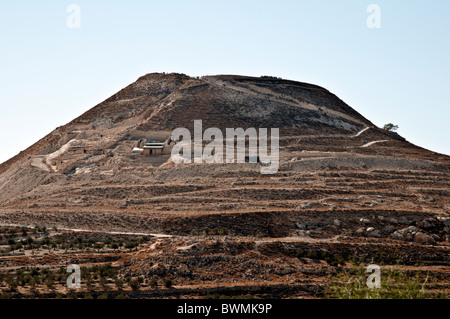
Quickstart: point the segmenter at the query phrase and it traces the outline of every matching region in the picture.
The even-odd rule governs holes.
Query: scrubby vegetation
[[[44,268],[38,267],[19,267],[0,272],[0,299],[21,298],[39,298],[104,299],[112,297],[120,299],[129,298],[125,291],[132,292],[138,291],[143,287],[149,287],[156,290],[159,285],[170,288],[172,284],[171,279],[153,277],[148,280],[142,276],[134,277],[120,273],[120,268],[115,267],[109,262],[95,262],[90,265],[80,267],[82,288],[67,290],[66,280],[70,274],[65,267],[54,268],[50,265]],[[104,234],[90,233],[79,233],[59,231],[56,227],[50,228],[43,226],[33,227],[0,227],[0,255],[6,256],[41,255],[45,256],[53,253],[76,252],[83,252],[95,254],[104,253],[110,253],[131,252],[135,250],[141,245],[149,242],[149,236],[120,235],[110,236]]]
[[[114,238],[100,234],[91,233],[87,234],[77,234],[65,232],[59,232],[55,226],[50,230],[45,226],[35,226],[34,228],[18,227],[8,227],[0,228],[0,246],[4,246],[0,250],[0,254],[6,255],[12,253],[17,254],[26,250],[30,250],[34,253],[44,249],[50,252],[54,251],[58,249],[66,251],[71,250],[76,250],[97,251],[110,249],[115,250],[121,249],[132,250],[149,241],[148,236],[114,236]]]
[[[393,123],[387,123],[389,124],[385,124],[383,127],[383,129],[388,131],[395,132],[397,129],[398,131],[399,126],[397,125],[391,124]]]
[[[331,278],[330,285],[325,293],[325,297],[331,299],[414,299],[437,298],[448,298],[450,297],[436,279],[430,279],[429,274],[423,274],[405,271],[395,270],[391,268],[383,269],[380,276],[381,282],[380,288],[369,288],[366,283],[368,275],[365,268],[351,268],[338,273]]]
[[[68,273],[65,268],[53,269],[35,267],[31,268],[27,267],[8,272],[0,272],[0,299],[21,298],[26,298],[33,296],[36,298],[52,298],[59,299],[63,298],[74,299],[106,299],[112,296],[119,299],[129,298],[123,291],[133,292],[137,292],[143,287],[149,287],[153,289],[157,289],[159,280],[167,288],[171,288],[173,284],[172,279],[154,277],[147,281],[143,276],[135,277],[125,276],[119,273],[119,269],[113,267],[111,263],[107,263],[86,267],[80,267],[82,285],[81,289],[71,289],[67,290],[66,282],[71,273]]]

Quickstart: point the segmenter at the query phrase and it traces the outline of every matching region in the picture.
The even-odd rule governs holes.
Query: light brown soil
[[[89,236],[148,236],[149,240],[133,249],[84,249],[80,251],[59,249],[20,253],[7,252],[7,236],[2,239],[5,250],[0,259],[0,271],[8,271],[33,266],[52,268],[65,267],[72,262],[87,266],[109,262],[118,270],[119,278],[146,278],[140,293],[125,289],[129,296],[139,298],[203,297],[212,294],[285,298],[289,297],[312,298],[322,297],[332,276],[357,260],[382,264],[423,273],[429,272],[444,284],[450,285],[450,204],[449,197],[450,158],[412,145],[397,135],[377,128],[333,95],[321,88],[289,81],[222,76],[193,79],[179,75],[148,75],[67,125],[56,130],[24,152],[0,166],[0,226],[32,227],[39,225],[59,228],[52,235]],[[193,119],[204,120],[204,127],[281,127],[280,168],[276,175],[260,175],[260,164],[173,164],[168,155],[148,158],[132,154],[131,150],[140,138],[159,139],[176,127],[191,127]],[[151,288],[146,284],[152,277],[173,279],[175,289]],[[323,252],[344,259],[345,264],[337,266],[315,256]],[[419,241],[417,232],[434,237],[427,242]],[[43,297],[53,296],[42,284],[38,289]],[[320,111],[328,123],[313,121]],[[409,234],[403,229],[412,226],[417,227]],[[111,282],[111,296],[117,294]],[[100,294],[103,288],[97,287],[94,294]],[[395,231],[403,233],[401,237],[392,235]],[[247,104],[259,109],[244,108]]]

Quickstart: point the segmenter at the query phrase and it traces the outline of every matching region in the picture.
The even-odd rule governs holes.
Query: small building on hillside
[[[143,155],[146,156],[163,155],[165,144],[166,143],[146,143],[143,148]]]

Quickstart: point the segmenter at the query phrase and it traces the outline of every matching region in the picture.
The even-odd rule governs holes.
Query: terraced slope
[[[327,90],[313,85],[274,78],[256,78],[237,76],[213,76],[194,78],[178,74],[148,74],[67,125],[59,128],[14,158],[0,166],[0,227],[32,227],[40,225],[57,228],[50,237],[77,233],[95,237],[95,242],[106,236],[147,236],[151,239],[131,250],[91,249],[70,252],[70,258],[55,250],[41,250],[31,255],[26,249],[15,257],[5,250],[0,260],[0,267],[21,268],[24,264],[43,265],[42,256],[46,254],[46,266],[59,267],[68,262],[91,265],[111,260],[122,278],[142,276],[148,280],[155,276],[173,278],[177,290],[130,292],[133,297],[204,296],[212,293],[282,297],[323,297],[330,282],[329,276],[354,267],[355,262],[389,265],[402,272],[414,272],[423,277],[428,273],[448,289],[450,269],[450,184],[450,158],[412,145],[396,134],[381,130]],[[195,119],[202,119],[204,128],[251,127],[280,128],[280,168],[275,175],[260,175],[260,164],[174,164],[169,153],[158,157],[144,157],[130,152],[140,140],[166,141],[177,126],[191,128]],[[430,294],[441,287],[430,285]],[[7,235],[3,239],[6,248]]]

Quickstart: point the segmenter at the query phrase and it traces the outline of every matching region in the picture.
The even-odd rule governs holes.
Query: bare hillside
[[[380,129],[329,91],[318,86],[270,77],[253,77],[222,75],[194,78],[181,74],[148,74],[66,125],[60,127],[17,156],[0,165],[0,226],[4,227],[0,243],[3,248],[0,258],[0,270],[11,271],[27,266],[63,267],[70,262],[89,266],[110,262],[119,278],[144,278],[144,289],[139,296],[130,289],[126,290],[130,297],[203,297],[208,294],[247,295],[270,297],[324,297],[333,278],[344,271],[369,262],[392,266],[401,273],[417,273],[420,279],[430,273],[428,296],[447,295],[450,278],[450,158],[413,145],[397,134]],[[204,164],[174,164],[168,147],[163,155],[145,157],[132,151],[144,141],[167,142],[173,129],[183,127],[193,130],[193,120],[203,120],[203,128],[280,128],[280,167],[275,175],[260,175],[260,163]],[[55,241],[56,246],[24,247],[11,250],[7,239],[24,240],[27,236],[11,235],[9,229],[31,229],[36,225],[45,226],[50,232],[32,237],[37,241],[43,238],[63,238],[66,244],[77,235],[92,241],[91,247],[73,247],[69,251]],[[175,290],[154,291],[149,283],[152,277],[173,279]],[[123,237],[149,237],[134,247],[111,248],[111,242]],[[54,296],[44,287],[40,287],[43,296]],[[111,283],[111,290],[100,287],[95,290],[115,293]]]

